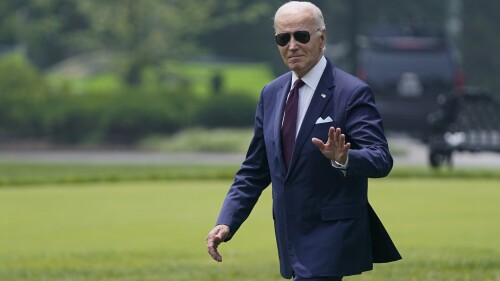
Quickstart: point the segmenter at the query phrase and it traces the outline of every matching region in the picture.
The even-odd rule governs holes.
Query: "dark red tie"
[[[291,159],[295,143],[296,136],[297,120],[298,107],[299,95],[299,90],[305,83],[301,79],[297,79],[295,82],[287,100],[284,113],[284,117],[281,134],[283,151],[286,167],[288,169]]]

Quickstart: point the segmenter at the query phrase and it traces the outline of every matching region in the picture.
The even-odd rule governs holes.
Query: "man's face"
[[[309,13],[305,11],[303,12],[298,12],[282,14],[276,18],[275,23],[276,34],[285,33],[291,33],[290,40],[285,46],[278,46],[279,51],[284,62],[288,66],[290,70],[294,71],[297,75],[300,78],[307,74],[322,57],[326,39],[326,30],[318,30],[319,26],[317,26]],[[297,31],[308,31],[310,34],[310,40],[306,43],[300,43],[292,34]]]

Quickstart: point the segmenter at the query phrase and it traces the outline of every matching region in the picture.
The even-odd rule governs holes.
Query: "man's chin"
[[[289,69],[296,72],[303,68],[301,64],[299,63],[288,63],[288,65]]]

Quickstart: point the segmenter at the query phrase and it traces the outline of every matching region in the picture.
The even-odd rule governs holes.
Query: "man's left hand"
[[[343,165],[346,163],[348,155],[348,151],[350,148],[350,143],[345,143],[345,135],[342,133],[340,128],[330,127],[328,135],[328,139],[326,143],[323,143],[319,138],[313,138],[312,141],[325,157],[338,163]]]

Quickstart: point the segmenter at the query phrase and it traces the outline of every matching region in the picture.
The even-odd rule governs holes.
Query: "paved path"
[[[47,163],[57,163],[61,164],[68,163],[97,164],[136,164],[153,165],[176,164],[200,164],[223,165],[240,165],[245,156],[245,153],[165,153],[122,150],[94,151],[77,151],[67,150],[45,151],[0,151],[0,163],[26,163],[30,162]],[[395,166],[427,166],[427,147],[416,140],[404,137],[395,137],[388,140],[392,151],[397,151],[394,156]],[[499,168],[500,173],[500,153],[456,153],[453,157],[455,167],[480,167]]]
[[[402,151],[403,153],[397,153],[394,157],[395,165],[400,166],[428,166],[428,149],[426,145],[416,140],[405,137],[395,137],[389,139],[389,144],[391,148],[398,152]],[[452,157],[453,165],[456,167],[475,167],[498,168],[500,173],[500,153],[494,153],[482,152],[478,153],[462,152],[455,152]]]

